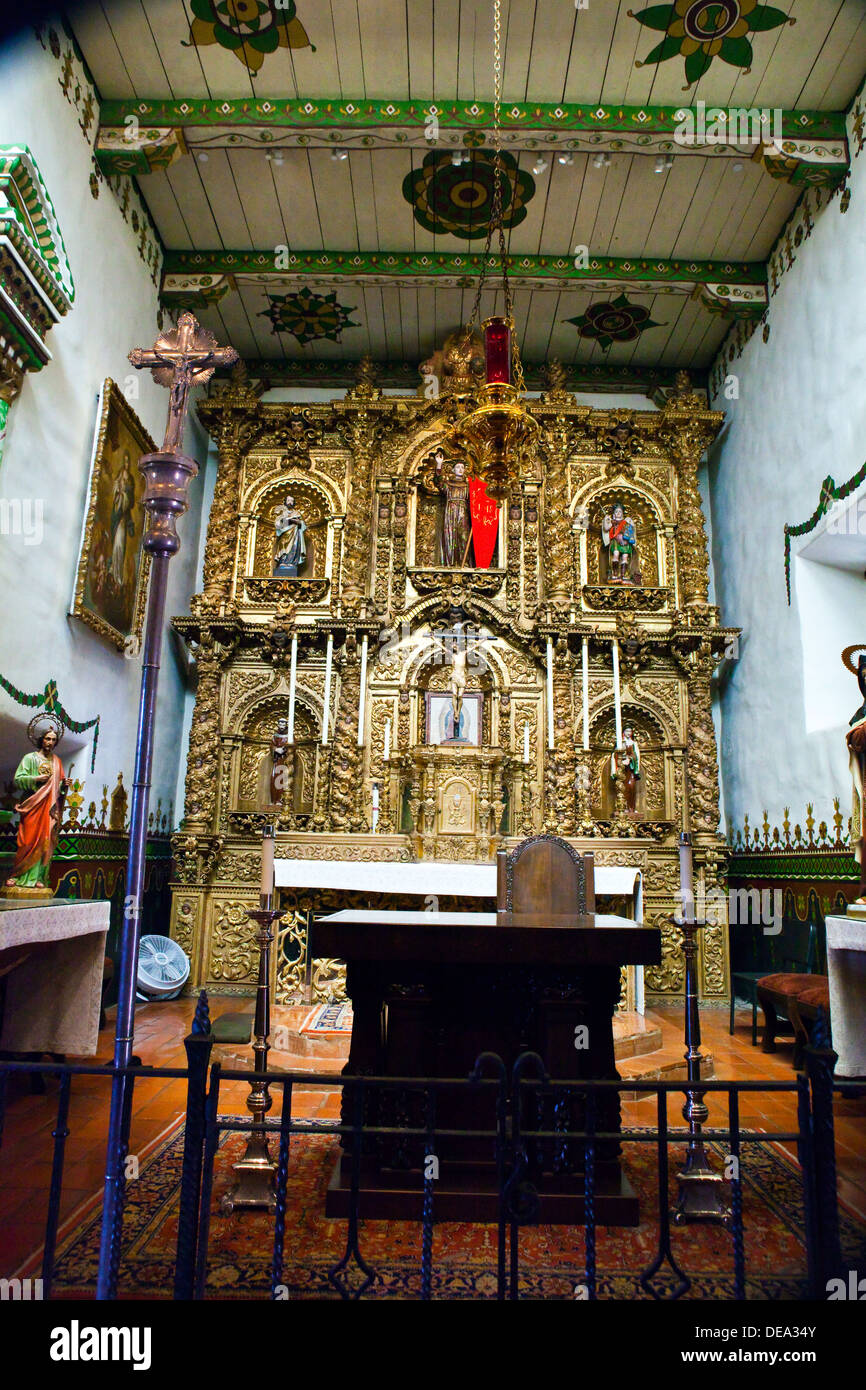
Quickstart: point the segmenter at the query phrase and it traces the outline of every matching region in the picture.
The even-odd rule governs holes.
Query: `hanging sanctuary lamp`
[[[526,409],[524,381],[514,323],[512,294],[507,271],[507,257],[503,221],[503,184],[505,176],[501,152],[500,112],[502,83],[501,62],[501,0],[494,0],[494,96],[493,129],[494,151],[494,191],[479,282],[471,314],[465,329],[468,341],[480,316],[480,302],[491,261],[492,234],[497,233],[505,314],[484,319],[485,382],[477,392],[475,404],[450,431],[447,442],[466,455],[471,473],[485,482],[488,495],[495,500],[503,499],[519,477],[521,460],[538,433],[538,424]]]

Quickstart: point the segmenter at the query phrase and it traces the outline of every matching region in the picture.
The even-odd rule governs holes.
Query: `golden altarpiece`
[[[438,359],[439,397],[384,395],[365,366],[343,400],[305,405],[262,401],[242,369],[215,385],[198,412],[218,447],[218,475],[206,540],[203,591],[174,623],[197,662],[197,683],[181,829],[175,839],[172,933],[192,958],[190,986],[244,994],[254,987],[258,959],[246,912],[257,901],[261,828],[267,819],[278,824],[278,857],[346,861],[443,861],[433,890],[448,907],[448,862],[492,861],[499,846],[547,829],[595,851],[597,862],[641,869],[644,920],[663,928],[663,963],[646,971],[647,999],[675,995],[683,988],[679,934],[671,922],[679,880],[677,834],[692,831],[697,882],[717,889],[725,872],[710,680],[735,635],[708,601],[708,551],[698,483],[699,460],[723,422],[683,377],[659,410],[593,409],[577,403],[554,363],[545,393],[528,404],[541,429],[533,459],[502,506],[489,568],[443,564],[441,463],[448,430],[466,408],[477,364],[451,339]],[[307,998],[331,997],[341,986],[337,964],[306,961],[306,913],[335,905],[333,897],[283,890],[273,978],[277,1003],[300,998],[306,968]],[[611,582],[601,525],[618,503],[636,524],[639,562],[631,583]],[[305,554],[296,577],[274,577],[275,518],[288,496],[305,523]],[[633,729],[642,754],[636,801],[627,807],[623,778],[610,775],[615,739],[615,664],[618,668],[622,725]],[[701,994],[722,1001],[728,990],[726,928],[717,922],[701,932]],[[438,733],[451,701],[456,651],[463,652],[468,737],[447,740]],[[281,789],[268,791],[275,735],[283,734]]]

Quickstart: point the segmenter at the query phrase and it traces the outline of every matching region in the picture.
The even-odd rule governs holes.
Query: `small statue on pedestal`
[[[602,541],[608,552],[608,578],[610,582],[632,583],[631,570],[636,550],[636,529],[633,519],[626,516],[621,503],[616,503],[611,514],[606,514],[602,521]]]
[[[300,570],[306,559],[306,543],[305,538],[306,524],[300,514],[295,508],[293,496],[287,496],[284,503],[277,510],[274,522],[276,533],[276,542],[274,560],[274,577],[297,578]]]
[[[454,568],[466,568],[471,540],[471,520],[469,496],[469,482],[464,461],[460,459],[446,459],[441,450],[437,450],[435,457],[435,480],[438,487],[445,495],[445,508],[442,532],[442,554],[444,566]]]
[[[636,813],[637,782],[640,777],[640,751],[630,725],[623,730],[623,739],[622,746],[614,751],[611,756],[610,773],[614,782],[621,769],[623,773],[623,786],[627,811],[630,815]]]
[[[19,821],[16,855],[4,891],[5,897],[50,898],[54,896],[48,881],[50,865],[57,843],[68,786],[61,761],[54,751],[65,729],[61,720],[51,713],[35,716],[28,726],[28,737],[37,751],[25,755],[17,768],[14,780],[15,786],[28,794],[18,805]]]
[[[289,775],[288,757],[290,746],[288,735],[288,719],[280,716],[271,741],[271,746],[262,759],[259,777],[259,804],[263,807],[281,806],[283,794],[289,783]]]

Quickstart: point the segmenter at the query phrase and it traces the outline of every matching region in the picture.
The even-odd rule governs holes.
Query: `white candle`
[[[683,904],[683,916],[688,922],[694,919],[694,898],[692,852],[690,835],[686,832],[682,832],[679,837],[680,885],[680,891]]]
[[[554,713],[553,690],[553,648],[552,639],[548,637],[546,650],[547,660],[547,712],[548,734],[548,749],[552,751],[554,747]]]
[[[287,738],[290,743],[294,742],[295,707],[297,662],[297,635],[293,633],[291,647],[289,690],[289,707],[287,725]]]
[[[615,727],[616,748],[621,748],[623,740],[619,660],[619,653],[618,640],[614,638],[612,646],[613,677],[614,685]]]
[[[524,722],[523,739],[523,760],[526,765],[530,760],[530,734],[529,721]]]
[[[274,825],[267,825],[263,832],[260,888],[260,894],[263,899],[272,897],[274,886]]]
[[[391,719],[386,719],[384,727],[384,742],[383,761],[388,763],[390,755],[391,725]]]
[[[368,646],[368,636],[364,635],[362,642],[360,680],[360,686],[357,740],[358,747],[364,744],[364,727]]]
[[[589,751],[589,675],[588,652],[588,638],[584,637],[582,641],[582,711],[583,733],[583,747],[584,751]]]
[[[580,578],[581,586],[587,586],[588,580],[587,533],[585,528],[581,530],[579,541],[579,550]]]
[[[329,728],[329,716],[333,655],[333,635],[329,632],[327,640],[325,676],[323,703],[321,742],[323,746],[328,744]]]
[[[379,815],[380,797],[380,791],[379,784],[374,782],[372,785],[372,807],[371,828],[373,833],[377,832],[377,827]]]

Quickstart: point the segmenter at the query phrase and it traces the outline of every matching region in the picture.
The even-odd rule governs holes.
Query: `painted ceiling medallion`
[[[581,337],[595,339],[605,351],[615,342],[621,343],[634,341],[647,329],[662,325],[650,319],[648,310],[641,305],[630,303],[625,295],[621,294],[613,301],[592,304],[582,315],[566,320],[576,326]]]
[[[637,66],[655,65],[681,54],[685,59],[686,90],[701,78],[717,56],[724,62],[748,72],[753,62],[753,51],[748,35],[771,30],[795,21],[780,9],[767,5],[759,5],[757,0],[717,0],[713,4],[700,0],[675,0],[674,4],[656,4],[636,13],[629,9],[628,14],[647,28],[664,33],[665,37]]]
[[[404,198],[412,205],[416,222],[433,234],[451,234],[467,240],[480,239],[486,236],[492,212],[495,183],[493,150],[479,149],[471,152],[466,163],[455,165],[450,151],[434,151],[425,156],[421,166],[406,176],[402,188]],[[535,194],[535,183],[530,175],[520,170],[513,156],[504,151],[501,155],[502,167],[502,226],[507,229],[518,225],[526,218],[526,205]]]
[[[303,25],[297,18],[297,7],[293,0],[226,0],[190,0],[193,19],[190,26],[190,41],[182,40],[183,46],[203,47],[215,43],[233,53],[251,73],[258,73],[266,56],[280,48],[299,49],[309,47],[314,51]]]
[[[285,332],[292,334],[300,344],[326,339],[339,343],[343,329],[360,326],[349,318],[355,308],[347,308],[337,302],[336,292],[326,295],[319,295],[305,287],[298,292],[285,295],[268,295],[269,307],[260,315],[270,317],[273,333]]]

